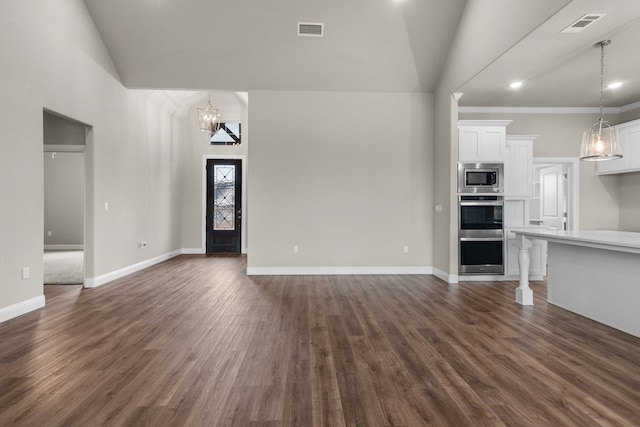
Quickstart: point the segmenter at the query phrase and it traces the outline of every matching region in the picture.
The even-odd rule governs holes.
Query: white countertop
[[[549,229],[515,228],[509,230],[523,236],[533,239],[545,240],[551,242],[560,243],[626,252],[635,253],[640,253],[640,233],[619,231],[603,230],[581,230],[565,231]]]

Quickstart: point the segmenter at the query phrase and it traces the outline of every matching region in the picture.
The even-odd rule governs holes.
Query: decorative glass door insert
[[[235,229],[235,165],[214,165],[214,230],[231,230]]]
[[[241,248],[242,198],[242,161],[238,159],[208,159],[206,166],[206,253],[241,253]]]

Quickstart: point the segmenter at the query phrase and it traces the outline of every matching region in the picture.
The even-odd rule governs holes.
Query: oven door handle
[[[479,241],[483,242],[494,241],[504,241],[504,237],[462,237],[458,239],[463,242],[468,242]]]
[[[487,202],[467,201],[461,201],[459,206],[503,206],[504,202],[499,201],[493,202]]]

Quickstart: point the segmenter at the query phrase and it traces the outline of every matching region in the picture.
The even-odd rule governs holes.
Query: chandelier
[[[209,98],[205,108],[197,108],[200,127],[202,132],[208,132],[212,135],[217,132],[220,126],[220,115],[219,110],[215,108],[211,102],[210,92],[209,94]]]
[[[600,47],[601,51],[600,86],[600,115],[599,119],[588,131],[584,132],[582,142],[580,154],[580,160],[589,161],[595,161],[610,160],[622,158],[622,154],[617,135],[617,131],[608,121],[604,120],[603,104],[604,96],[604,47],[610,44],[611,40],[604,40],[595,44],[594,47]]]

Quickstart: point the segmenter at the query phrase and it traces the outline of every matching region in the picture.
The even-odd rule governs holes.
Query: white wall
[[[2,130],[0,168],[0,309],[41,297],[43,293],[42,277],[44,172],[43,161],[43,108],[92,126],[87,145],[88,189],[87,226],[87,244],[92,252],[87,259],[88,277],[97,277],[180,248],[180,215],[178,187],[178,153],[182,123],[160,107],[149,101],[144,93],[125,89],[117,78],[117,73],[82,0],[34,1],[7,0],[0,3],[0,59],[0,126]],[[21,280],[22,267],[30,267],[30,279]],[[148,248],[137,248],[141,238],[148,242]],[[104,210],[104,202],[109,202],[109,211]]]
[[[507,129],[507,134],[530,134],[541,135],[534,141],[533,150],[534,157],[571,157],[576,159],[579,155],[583,132],[589,128],[597,119],[597,115],[585,114],[517,114],[495,113],[491,114],[469,113],[460,113],[459,119],[499,119],[512,120]],[[617,230],[619,226],[619,197],[618,178],[614,176],[596,176],[595,171],[595,162],[579,162],[579,216],[581,229],[612,229]]]
[[[44,240],[45,248],[49,245],[71,245],[78,247],[84,245],[84,211],[85,171],[84,152],[44,152]]]
[[[621,174],[618,178],[619,182],[620,218],[620,222],[619,226],[620,230],[638,232],[640,232],[640,173]],[[619,123],[640,119],[640,107],[620,114]]]
[[[619,177],[620,189],[620,230],[627,231],[640,232],[640,173],[631,173],[622,175]]]
[[[436,94],[435,113],[435,139],[434,156],[437,160],[434,165],[434,204],[442,209],[435,213],[433,225],[434,240],[436,249],[434,252],[434,273],[442,279],[452,283],[457,283],[458,269],[457,200],[456,187],[457,181],[455,164],[458,156],[457,137],[457,100],[445,89],[440,88]]]
[[[310,267],[317,271],[334,267],[398,267],[426,267],[432,265],[433,256],[431,207],[433,196],[432,168],[433,164],[433,96],[423,94],[250,91],[251,142],[250,146],[249,193],[251,212],[248,225],[251,233],[248,262],[250,272],[293,267]],[[299,253],[294,254],[293,245],[299,247]],[[403,253],[404,246],[409,246],[409,253]]]
[[[187,117],[189,124],[184,127],[180,157],[180,174],[181,212],[182,219],[181,232],[182,248],[191,253],[204,253],[205,249],[203,242],[203,195],[203,176],[204,172],[203,157],[232,157],[244,159],[245,172],[249,165],[248,151],[249,143],[248,108],[243,99],[231,93],[232,97],[228,95],[221,101],[219,96],[212,100],[216,107],[220,109],[221,121],[241,122],[241,144],[237,146],[212,146],[209,142],[208,135],[200,131],[196,114],[196,106],[191,107]],[[244,181],[243,205],[242,248],[246,250],[248,239],[248,228],[246,224],[250,210],[247,204],[247,194],[246,190],[248,183]],[[202,107],[207,103],[205,98],[198,106]]]

